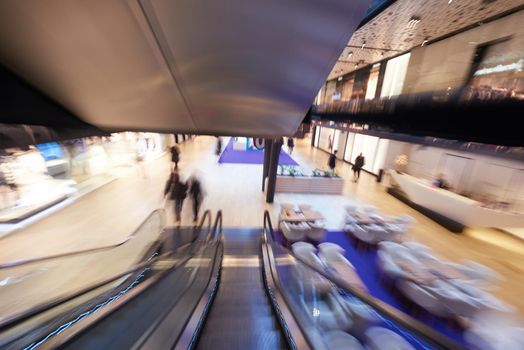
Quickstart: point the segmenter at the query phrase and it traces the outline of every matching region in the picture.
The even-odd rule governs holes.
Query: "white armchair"
[[[324,230],[325,225],[322,221],[318,220],[314,222],[308,222],[309,230],[306,231],[306,237],[314,241],[318,242],[324,239],[324,238],[326,234],[325,228]]]
[[[388,329],[380,327],[372,327],[365,332],[366,345],[369,350],[381,350],[387,348],[387,349],[404,350],[415,350],[403,337],[396,333]]]
[[[282,221],[280,225],[281,230],[284,236],[288,241],[293,242],[304,240],[307,230],[309,230],[309,226],[304,223],[293,223]]]
[[[342,331],[333,331],[326,334],[325,339],[326,348],[329,350],[350,349],[353,350],[365,350],[361,343],[354,337],[347,333]]]

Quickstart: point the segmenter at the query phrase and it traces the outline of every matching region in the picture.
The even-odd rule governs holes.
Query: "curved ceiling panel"
[[[0,61],[35,86],[87,122],[103,128],[178,131],[215,134],[242,134],[270,136],[294,133],[366,9],[369,1],[325,0],[222,0],[216,1],[190,0],[46,0],[1,0],[0,5]]]

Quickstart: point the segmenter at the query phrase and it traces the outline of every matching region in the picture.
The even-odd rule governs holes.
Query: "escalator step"
[[[243,350],[252,349],[263,350],[288,349],[287,345],[281,335],[280,331],[276,330],[264,330],[263,328],[259,328],[255,334],[251,333],[243,332],[241,328],[233,331],[226,331],[219,329],[215,332],[207,332],[205,336],[200,339],[197,347],[200,349],[226,349],[230,350],[235,349]]]

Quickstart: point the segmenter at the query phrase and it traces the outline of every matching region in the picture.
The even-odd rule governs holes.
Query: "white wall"
[[[352,152],[355,136],[357,134],[350,132],[348,132],[347,140],[346,142],[346,146],[344,154],[344,160],[351,163],[353,162],[353,159],[351,158],[352,154]]]
[[[319,145],[318,143],[319,148],[320,148],[328,152],[332,151],[329,146],[329,141],[331,137],[332,143],[334,139],[334,133],[335,129],[326,127],[322,127],[320,132]]]
[[[314,146],[317,147],[319,146],[319,142],[321,129],[322,128],[321,126],[317,126],[315,130],[315,135]]]
[[[459,192],[466,192],[479,199],[483,196],[487,196],[494,200],[514,202],[519,210],[524,211],[524,161],[507,160],[494,157],[474,154],[466,152],[430,147],[413,146],[408,156],[409,160],[407,171],[412,175],[428,179],[433,179],[441,172]]]
[[[406,53],[406,54],[396,57],[388,61],[386,67],[381,93],[381,97],[388,97],[400,95],[402,92],[410,59],[411,53]]]
[[[390,140],[388,139],[381,139],[383,138],[379,139],[379,140],[377,149],[373,166],[372,171],[373,173],[378,175],[380,169],[384,169],[384,166],[386,161]]]
[[[337,158],[342,160],[344,157],[344,153],[346,145],[348,133],[347,131],[340,131],[340,136],[339,134],[338,142],[335,147],[336,147],[337,151],[338,151],[336,156]]]
[[[373,166],[374,162],[379,139],[380,138],[372,136],[361,134],[356,134],[351,158],[353,162],[357,156],[361,153],[364,157],[365,163],[363,169],[368,171],[373,172]]]

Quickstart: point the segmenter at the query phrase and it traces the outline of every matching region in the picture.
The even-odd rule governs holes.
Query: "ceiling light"
[[[340,81],[344,78],[341,76],[339,78],[338,76],[338,81]]]
[[[407,28],[412,29],[414,29],[418,24],[421,20],[421,18],[417,16],[412,16],[410,20],[408,21]]]
[[[351,50],[347,55],[348,58],[351,58],[353,56],[353,52]]]
[[[451,4],[453,0],[448,0],[448,4]]]
[[[361,48],[362,49],[365,47],[366,43],[367,42],[363,41]]]
[[[427,42],[428,44],[429,38],[426,37],[423,41],[421,45],[422,48]]]

